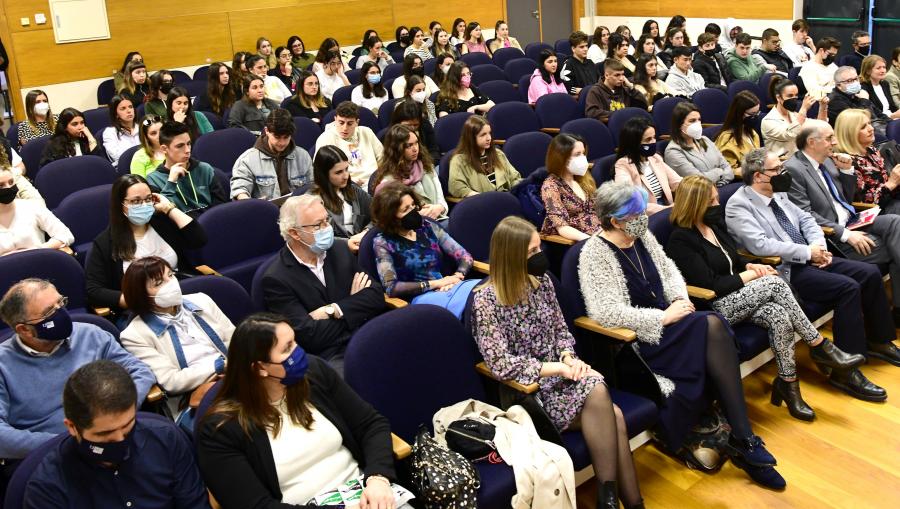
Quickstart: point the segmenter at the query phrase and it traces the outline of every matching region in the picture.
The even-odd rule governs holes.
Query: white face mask
[[[451,66],[452,65],[445,65],[441,66],[441,69],[444,74],[446,74],[448,73]]]
[[[585,155],[581,155],[579,156],[570,158],[568,163],[567,168],[569,172],[576,176],[583,176],[587,171],[589,164],[587,159]]]
[[[156,306],[164,308],[181,305],[183,299],[181,289],[177,280],[173,277],[167,282],[160,286],[156,294],[153,298]]]
[[[50,107],[49,103],[36,103],[33,109],[35,114],[42,116],[46,115],[50,111]]]
[[[421,91],[419,92],[412,92],[411,95],[412,99],[418,103],[423,103],[427,96],[427,92],[425,91]]]
[[[703,135],[703,130],[702,126],[700,122],[696,122],[691,124],[685,129],[684,128],[684,133],[695,140],[700,140]]]

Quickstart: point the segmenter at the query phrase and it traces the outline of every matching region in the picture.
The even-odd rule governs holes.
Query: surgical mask
[[[140,226],[147,224],[150,220],[155,212],[155,208],[153,204],[145,204],[138,205],[127,205],[127,219],[133,224]]]
[[[411,97],[415,102],[419,103],[423,103],[427,96],[427,92],[425,91],[422,91],[418,92],[413,92],[411,93]]]
[[[579,156],[571,158],[568,163],[567,168],[569,172],[576,176],[583,176],[587,171],[589,163],[585,155],[581,155]]]
[[[462,76],[460,79],[460,83],[463,87],[468,88],[470,87],[471,83],[471,76]]]
[[[379,74],[367,74],[367,80],[369,84],[375,85],[381,82],[381,75]]]
[[[623,232],[633,238],[638,238],[643,236],[647,232],[649,224],[649,219],[648,215],[643,213],[626,222],[622,228]]]
[[[546,272],[549,266],[549,261],[546,255],[543,251],[541,251],[530,256],[527,260],[527,273],[536,277],[542,277]]]
[[[400,223],[403,228],[407,230],[416,230],[420,228],[423,223],[423,219],[418,210],[414,209],[402,217]]]
[[[50,107],[49,103],[43,102],[45,103],[36,103],[33,109],[35,114],[42,116],[46,115],[50,111]]]
[[[449,65],[444,65],[440,67],[441,71],[446,75],[448,73],[451,66],[451,65],[447,64]]]
[[[641,156],[646,157],[650,157],[656,154],[657,148],[656,143],[652,143],[648,144],[642,144],[640,147],[640,152]]]
[[[308,358],[304,349],[298,345],[294,349],[288,358],[284,360],[281,364],[285,371],[285,376],[279,381],[283,385],[289,387],[294,385],[303,379],[308,369]]]
[[[309,248],[314,254],[319,255],[323,254],[332,247],[334,240],[334,232],[333,228],[330,224],[328,227],[319,230],[314,233],[314,240],[313,244],[307,244],[301,240],[301,242]]]
[[[783,100],[783,105],[785,109],[791,112],[798,112],[801,105],[801,102],[799,98],[791,98]]]
[[[179,283],[175,278],[171,278],[170,280],[159,287],[156,294],[153,298],[156,305],[161,308],[165,308],[182,305],[182,292]]]
[[[36,330],[36,335],[38,339],[49,341],[61,341],[71,336],[73,328],[73,323],[68,311],[64,308],[59,308],[52,314],[40,322],[32,325]]]
[[[8,188],[0,189],[0,203],[5,204],[11,204],[16,197],[18,193],[18,188],[16,184]]]
[[[836,57],[835,56],[835,55],[828,54],[824,57],[823,61],[823,65],[828,66],[834,62]]]
[[[791,185],[792,181],[792,177],[790,173],[785,172],[775,176],[770,177],[769,183],[771,184],[773,192],[786,192],[790,190]]]
[[[708,207],[705,213],[703,218],[704,224],[710,225],[711,224],[717,224],[721,223],[723,217],[721,205],[713,205]]]
[[[852,95],[856,95],[857,94],[861,91],[861,84],[857,81],[855,81],[847,85],[845,90],[848,94]]]
[[[694,122],[684,129],[684,133],[691,138],[695,140],[700,140],[703,135],[703,130],[702,126],[700,122]]]
[[[112,442],[94,442],[81,437],[78,443],[77,451],[88,462],[94,464],[120,464],[130,458],[130,450],[133,442],[132,431],[125,436],[122,441]]]

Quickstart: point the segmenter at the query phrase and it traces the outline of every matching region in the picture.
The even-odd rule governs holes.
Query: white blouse
[[[52,239],[58,240],[65,245],[71,245],[74,241],[74,237],[70,230],[51,212],[44,205],[42,201],[16,199],[12,204],[14,208],[14,214],[8,228],[0,224],[0,256],[8,254],[15,251],[40,247],[45,241],[45,234]]]
[[[172,268],[176,268],[178,264],[178,259],[177,255],[173,249],[155,230],[152,226],[149,226],[146,232],[142,239],[135,239],[136,247],[133,260],[128,260],[123,262],[123,273],[126,271],[132,261],[150,256],[157,256],[164,259]]]
[[[117,166],[120,156],[128,149],[140,144],[139,128],[136,122],[131,134],[123,132],[116,126],[110,126],[104,129],[102,133],[102,138],[103,146],[113,166]]]
[[[362,85],[358,85],[352,90],[351,97],[351,101],[362,108],[372,111],[377,115],[378,110],[383,103],[389,100],[386,90],[384,96],[379,97],[374,94],[369,98],[364,97],[362,89]]]
[[[323,96],[331,100],[336,90],[344,86],[344,82],[338,74],[328,75],[324,71],[315,73],[318,78],[320,83],[320,90]]]

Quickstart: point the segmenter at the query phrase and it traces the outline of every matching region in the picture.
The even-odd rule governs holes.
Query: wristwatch
[[[335,308],[333,304],[328,304],[324,309],[325,313],[330,317],[328,318],[334,318],[335,310]]]

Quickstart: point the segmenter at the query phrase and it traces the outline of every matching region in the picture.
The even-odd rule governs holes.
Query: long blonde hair
[[[837,140],[837,147],[839,151],[857,155],[866,155],[866,147],[862,146],[859,140],[859,133],[863,126],[870,121],[871,117],[869,110],[851,108],[847,108],[839,114],[836,120],[834,129]]]
[[[538,230],[529,222],[516,216],[509,216],[502,220],[497,226],[492,234],[490,248],[490,257],[491,275],[489,283],[494,287],[499,303],[504,306],[514,306],[527,299],[529,289],[538,287],[539,283],[535,277],[530,275],[527,270],[528,248],[534,233]]]
[[[713,182],[701,175],[690,175],[682,180],[678,185],[678,189],[670,216],[670,221],[675,225],[686,228],[691,228],[701,222],[709,206],[710,197],[715,188]]]

